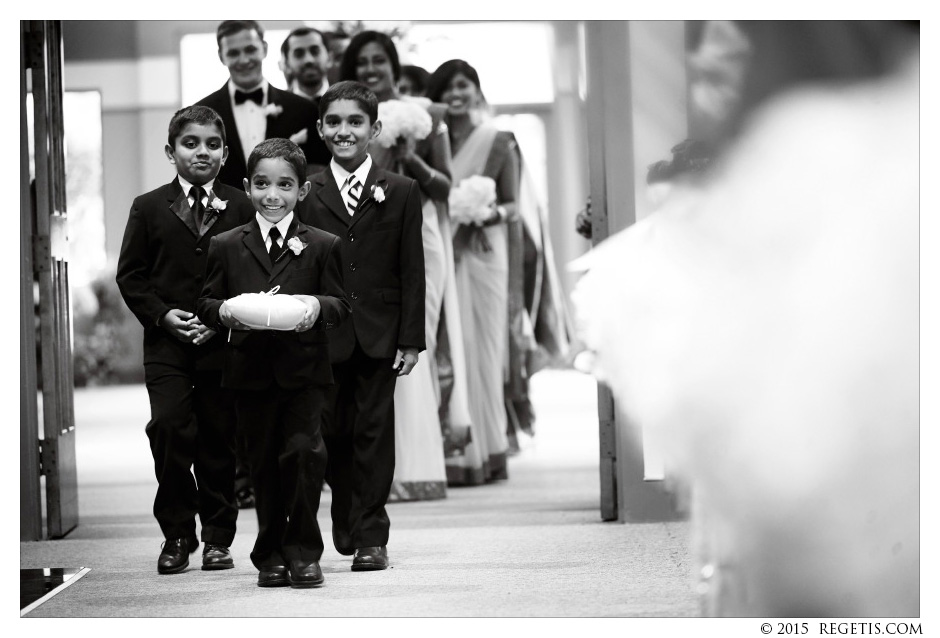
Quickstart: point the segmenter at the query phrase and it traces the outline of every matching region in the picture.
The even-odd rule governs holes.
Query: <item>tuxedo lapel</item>
[[[328,168],[316,175],[315,179],[316,185],[316,195],[325,206],[339,219],[347,226],[350,224],[350,217],[344,202],[337,187],[331,170]]]
[[[282,133],[280,124],[285,115],[283,101],[280,95],[280,91],[269,83],[268,86],[268,94],[267,105],[277,105],[281,106],[281,114],[266,116],[265,127],[265,139],[269,139],[273,137],[288,137]]]
[[[172,202],[169,207],[172,213],[182,221],[194,236],[198,237],[199,233],[194,221],[187,194],[183,190],[178,181],[175,179],[169,187],[168,200]]]
[[[243,228],[243,242],[265,271],[270,274],[272,268],[269,256],[262,239],[260,227],[255,219]]]

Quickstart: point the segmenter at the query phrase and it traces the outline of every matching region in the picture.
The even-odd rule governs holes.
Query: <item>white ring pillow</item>
[[[242,323],[254,329],[271,330],[293,330],[301,320],[307,308],[304,303],[290,295],[273,294],[269,293],[244,293],[230,299],[225,302],[232,315]]]

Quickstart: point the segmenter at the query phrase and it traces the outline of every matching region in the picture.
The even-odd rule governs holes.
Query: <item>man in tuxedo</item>
[[[329,87],[330,83],[327,78],[327,72],[330,66],[331,57],[324,34],[319,30],[304,26],[292,30],[285,39],[281,47],[280,67],[284,74],[292,93],[311,100],[316,104]]]
[[[263,40],[264,30],[255,20],[229,20],[221,23],[217,29],[218,58],[229,69],[230,79],[219,89],[195,103],[211,107],[221,115],[229,138],[229,155],[219,174],[219,180],[240,190],[246,177],[246,160],[254,146],[266,139],[277,137],[289,139],[299,145],[304,152],[310,173],[316,172],[328,165],[331,155],[316,133],[317,109],[310,101],[270,85],[262,73],[262,62],[267,54],[267,43]]]

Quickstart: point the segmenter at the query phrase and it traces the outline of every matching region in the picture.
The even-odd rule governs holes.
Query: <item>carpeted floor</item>
[[[92,570],[79,581],[29,613],[27,617],[181,617],[185,618],[216,617],[691,617],[701,611],[693,587],[688,523],[622,524],[599,521],[598,440],[594,381],[573,371],[544,371],[533,378],[532,394],[537,416],[537,435],[521,439],[522,453],[510,459],[509,480],[478,487],[449,489],[445,500],[390,504],[392,527],[389,551],[392,568],[383,572],[351,573],[350,558],[338,555],[330,544],[329,493],[323,495],[319,519],[327,547],[321,562],[325,586],[311,590],[265,589],[255,586],[257,573],[247,558],[258,527],[252,510],[241,511],[233,550],[235,570],[201,572],[198,552],[185,573],[159,576],[155,565],[162,537],[150,511],[156,485],[144,428],[149,412],[146,391],[141,385],[76,391],[76,412],[81,525],[63,540],[20,543],[20,568],[88,567]]]

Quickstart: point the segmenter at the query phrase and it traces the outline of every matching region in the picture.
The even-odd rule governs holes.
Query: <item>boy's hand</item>
[[[417,348],[406,348],[402,349],[398,349],[392,367],[398,370],[398,376],[405,376],[410,373],[418,361],[419,356],[419,352]]]
[[[191,342],[196,345],[200,345],[213,337],[216,333],[216,331],[203,324],[197,316],[194,316],[189,322],[195,332]]]
[[[193,313],[177,309],[170,309],[161,319],[161,326],[178,339],[185,342],[190,342],[195,334],[194,330],[190,324],[190,320],[194,317]]]
[[[301,320],[295,328],[295,331],[301,332],[311,329],[319,316],[321,307],[319,300],[315,297],[310,295],[292,295],[305,304],[306,310]]]
[[[408,161],[411,157],[415,155],[415,149],[416,143],[413,138],[406,136],[400,136],[392,148],[393,154],[395,160],[404,163]]]
[[[241,322],[233,316],[227,306],[228,305],[224,301],[219,310],[219,318],[223,325],[231,329],[242,330],[250,330],[250,327]]]

